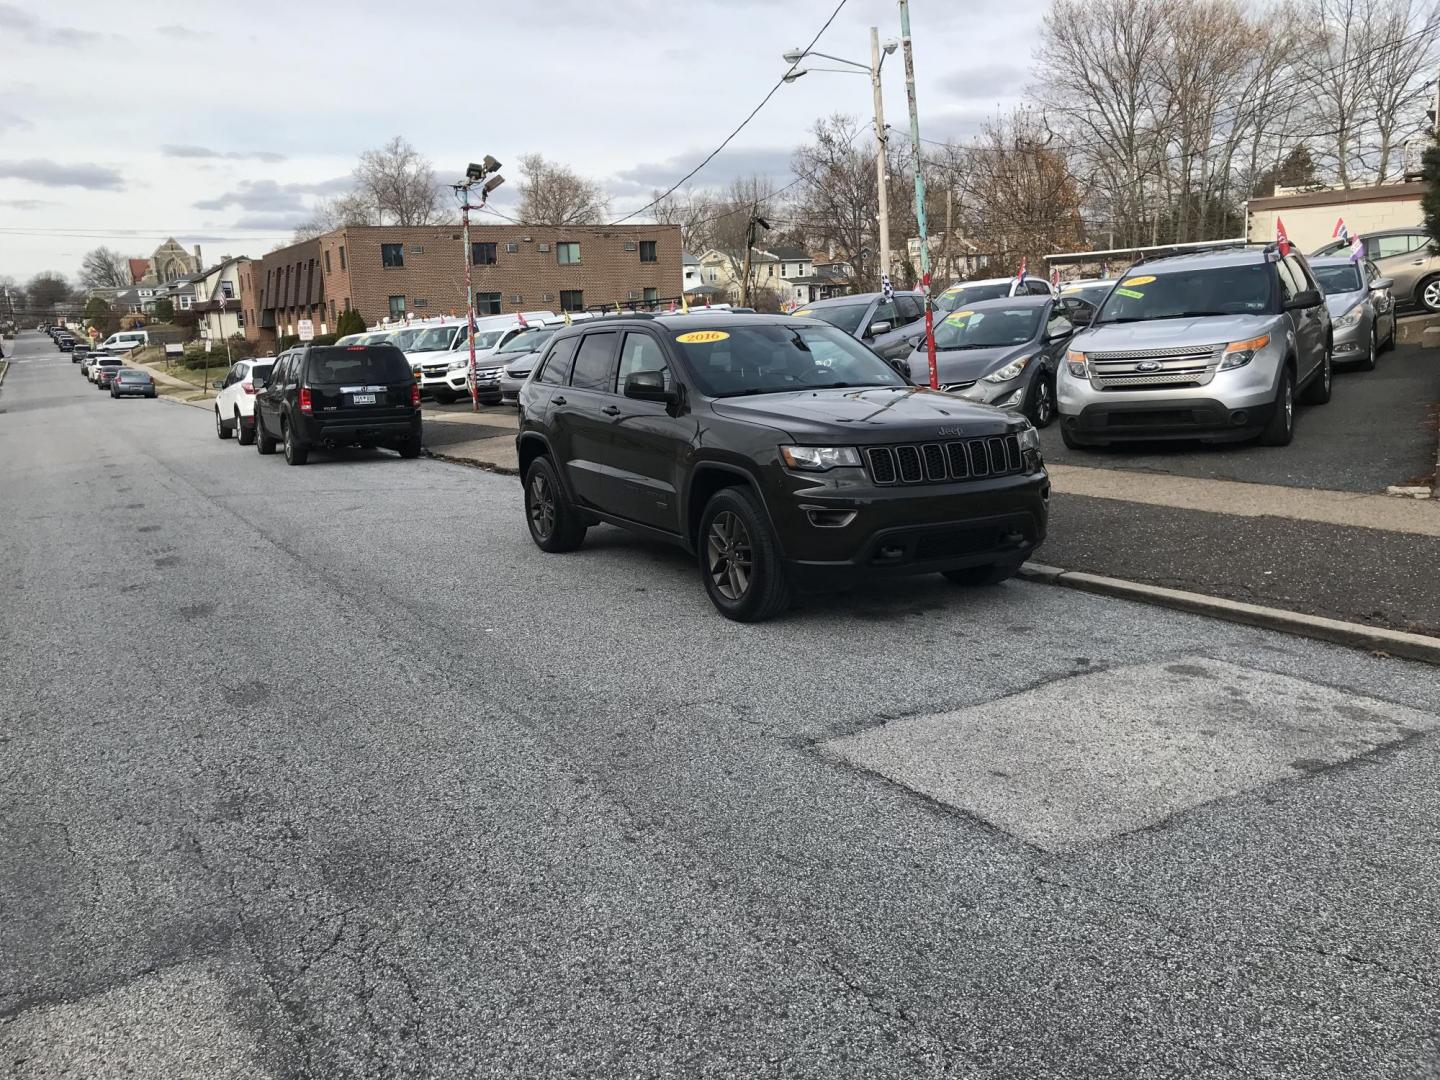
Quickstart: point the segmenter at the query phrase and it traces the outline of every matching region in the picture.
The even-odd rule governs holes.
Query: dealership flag
[[[1022,283],[1027,279],[1027,259],[1022,257],[1017,276],[1017,282]]]
[[[1277,215],[1276,228],[1276,238],[1277,250],[1282,257],[1288,256],[1290,252],[1291,246],[1282,220]]]
[[[528,324],[523,313],[517,313],[518,326],[523,329],[528,328]]]
[[[1060,276],[1058,267],[1054,267],[1051,272],[1050,279],[1051,288],[1058,289],[1060,284]]]
[[[1342,218],[1338,218],[1331,238],[1336,238],[1345,243],[1349,243],[1351,238],[1348,229]]]
[[[1355,235],[1350,240],[1350,244],[1351,252],[1349,257],[1352,262],[1357,262],[1365,257],[1365,249],[1363,241],[1359,235]]]

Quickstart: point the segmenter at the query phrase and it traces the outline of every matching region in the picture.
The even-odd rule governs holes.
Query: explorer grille
[[[1014,434],[934,443],[865,448],[865,456],[872,480],[879,485],[931,483],[1002,476],[1020,473],[1024,467],[1018,437]]]
[[[1097,390],[1118,389],[1144,389],[1207,385],[1212,380],[1220,362],[1224,344],[1124,351],[1087,352],[1086,357],[1091,383]]]

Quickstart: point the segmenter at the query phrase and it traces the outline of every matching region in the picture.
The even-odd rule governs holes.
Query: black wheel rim
[[[1324,359],[1322,377],[1324,389],[1328,393],[1331,385],[1332,371],[1331,359],[1328,352]]]
[[[530,500],[529,515],[532,529],[539,538],[548,539],[553,532],[556,515],[555,498],[547,477],[538,473],[531,478],[529,486]]]
[[[730,511],[721,511],[712,521],[707,537],[707,570],[713,588],[727,601],[740,601],[747,593],[753,576],[754,556],[752,541],[744,523],[738,515]]]
[[[1051,393],[1048,382],[1043,379],[1037,385],[1037,398],[1035,416],[1037,423],[1042,425],[1048,423],[1050,419],[1052,407]]]
[[[1284,399],[1283,405],[1285,416],[1285,427],[1287,431],[1293,426],[1294,405],[1293,400],[1293,393],[1292,386],[1287,378],[1285,386]]]

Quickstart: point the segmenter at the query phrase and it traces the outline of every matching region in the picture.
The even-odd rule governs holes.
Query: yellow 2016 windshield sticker
[[[709,331],[694,331],[679,335],[675,339],[678,343],[687,344],[698,344],[718,342],[730,338],[729,332],[711,330]]]
[[[801,317],[810,316],[812,313],[811,309],[802,309],[793,313],[794,316]]]
[[[1124,286],[1133,287],[1148,284],[1156,280],[1155,276],[1150,275],[1129,278],[1120,283]]]
[[[1116,287],[1115,292],[1119,295],[1135,299],[1140,299],[1144,297],[1144,293],[1139,291],[1122,287]]]

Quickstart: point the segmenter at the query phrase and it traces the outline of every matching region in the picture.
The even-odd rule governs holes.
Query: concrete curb
[[[1020,577],[1033,581],[1064,586],[1082,591],[1141,602],[1311,638],[1345,646],[1436,665],[1440,665],[1440,638],[1369,626],[1189,592],[1027,562],[1020,570]]]
[[[502,475],[519,476],[519,469],[471,458],[455,456],[433,451],[425,447],[425,454],[433,459],[470,467]]]
[[[214,405],[214,398],[200,402],[182,400],[174,396],[168,395],[157,395],[158,400],[164,401],[179,405],[192,407],[208,411],[212,409]]]

